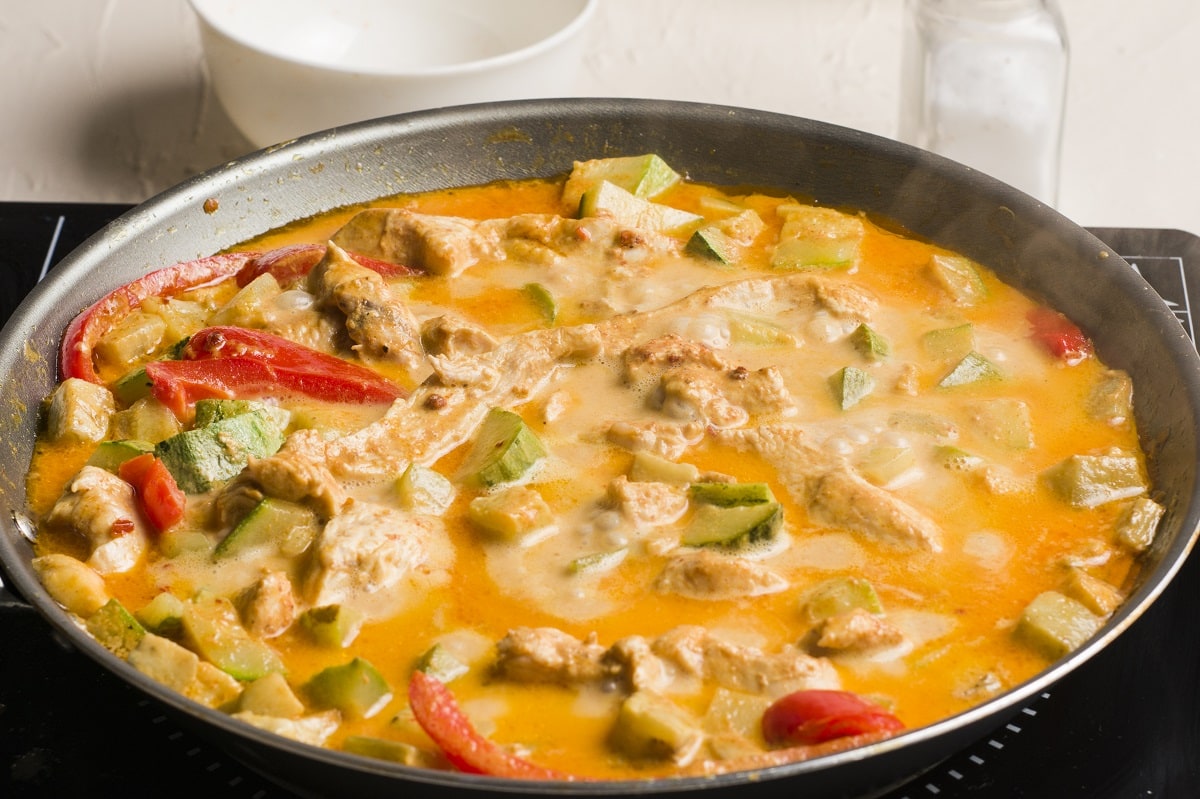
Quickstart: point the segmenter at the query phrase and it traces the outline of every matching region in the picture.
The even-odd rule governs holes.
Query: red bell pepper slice
[[[60,351],[60,380],[73,377],[99,383],[93,360],[93,350],[97,341],[125,316],[139,307],[143,300],[152,296],[170,296],[186,290],[211,284],[236,275],[246,262],[255,257],[256,253],[246,252],[218,255],[159,269],[114,290],[75,317],[65,331]]]
[[[1027,313],[1027,319],[1032,327],[1031,337],[1055,357],[1070,365],[1076,364],[1093,354],[1093,345],[1081,329],[1062,314],[1044,306],[1040,306]]]
[[[244,287],[262,274],[269,273],[282,285],[287,285],[306,276],[325,255],[327,247],[321,244],[300,244],[282,247],[257,255],[245,263],[236,278],[239,287]],[[421,271],[408,266],[391,263],[355,253],[348,253],[355,262],[386,277],[421,274]]]
[[[160,532],[168,529],[182,520],[186,509],[186,497],[163,462],[152,454],[146,453],[123,462],[118,469],[118,476],[133,486],[143,514],[155,529]]]
[[[329,402],[356,404],[388,403],[407,395],[403,389],[366,367],[346,361],[263,331],[234,327],[210,327],[197,332],[180,351],[181,360],[151,362],[146,365],[147,376],[153,385],[153,394],[180,418],[185,418],[196,400],[206,398],[245,398],[297,394]]]
[[[580,778],[540,766],[513,754],[477,732],[458,704],[454,696],[442,682],[420,671],[414,671],[408,687],[409,703],[417,722],[443,751],[449,761],[462,772],[517,779],[573,781]]]
[[[904,724],[893,714],[853,693],[844,691],[814,689],[794,692],[778,699],[767,708],[761,722],[764,739],[773,746],[812,745],[839,738],[873,733],[896,732],[904,729]]]

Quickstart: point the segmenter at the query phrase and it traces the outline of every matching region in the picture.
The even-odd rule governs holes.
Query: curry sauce
[[[196,700],[283,736],[429,768],[486,768],[456,759],[446,732],[499,748],[493,764],[535,764],[553,775],[613,779],[709,773],[796,758],[897,733],[890,721],[840,743],[763,734],[763,713],[797,691],[848,691],[909,730],[967,709],[1028,679],[1084,641],[1119,604],[1158,521],[1132,416],[1129,378],[1101,364],[1078,328],[1001,282],[985,265],[879,226],[864,216],[769,194],[694,184],[647,157],[580,163],[569,177],[393,197],[296,223],[237,248],[238,268],[216,283],[165,290],[90,338],[96,381],[67,376],[48,402],[48,422],[29,471],[29,504],[40,520],[37,564],[49,592],[120,656]],[[406,698],[414,670],[433,676],[453,696],[454,714],[434,726]],[[369,369],[397,392],[395,401],[362,400],[355,380],[312,353]],[[179,509],[147,507],[163,487],[126,463],[162,464]]]

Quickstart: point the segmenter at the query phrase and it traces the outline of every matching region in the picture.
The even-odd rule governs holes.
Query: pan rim
[[[171,236],[162,229],[162,219],[187,218],[206,197],[235,195],[248,176],[288,174],[297,163],[344,162],[345,153],[361,153],[418,135],[432,135],[468,124],[499,129],[518,117],[531,125],[577,119],[624,118],[632,114],[659,116],[674,122],[735,120],[739,124],[784,130],[822,142],[849,143],[917,166],[946,170],[975,185],[999,206],[1012,206],[1069,230],[1079,248],[1107,249],[1097,238],[1020,192],[962,166],[872,134],[776,113],[714,105],[671,101],[593,98],[519,101],[464,106],[405,114],[337,128],[253,153],[203,173],[146,201],[109,224],[63,260],[51,277],[26,298],[0,334],[0,369],[7,373],[24,352],[17,345],[48,316],[63,315],[61,291],[104,268],[104,261],[132,238]],[[879,743],[801,763],[716,776],[593,783],[515,783],[510,780],[434,772],[377,762],[268,735],[215,710],[199,705],[141,674],[80,632],[77,624],[42,591],[29,567],[18,523],[10,522],[0,539],[0,564],[21,595],[93,660],[174,710],[251,744],[282,749],[301,757],[356,771],[366,770],[423,784],[500,791],[589,795],[679,792],[800,776],[935,741],[950,732],[976,726],[1018,706],[1091,658],[1138,619],[1174,578],[1200,535],[1200,516],[1194,485],[1190,502],[1179,529],[1148,576],[1097,636],[1071,655],[1031,679],[970,710]],[[1164,306],[1155,312],[1153,290],[1130,268],[1111,277],[1162,328],[1162,342],[1180,368],[1181,388],[1200,407],[1200,359],[1182,329],[1176,337],[1166,321],[1179,325]],[[222,247],[248,238],[240,234]],[[387,179],[366,185],[387,185]]]

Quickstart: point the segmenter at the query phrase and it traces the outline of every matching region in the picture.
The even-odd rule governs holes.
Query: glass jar
[[[905,13],[899,139],[940,154],[991,175],[1051,205],[1056,204],[1069,55],[1065,26],[1056,0],[905,0]]]

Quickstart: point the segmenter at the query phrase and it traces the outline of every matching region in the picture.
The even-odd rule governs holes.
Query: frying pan
[[[0,334],[0,374],[5,382],[0,419],[0,493],[5,511],[0,521],[0,560],[7,582],[73,645],[250,767],[303,795],[480,797],[481,793],[596,796],[704,791],[709,796],[749,796],[784,790],[809,797],[869,796],[925,770],[993,729],[1030,698],[1093,656],[1137,620],[1176,574],[1198,535],[1197,420],[1200,416],[1200,359],[1177,319],[1136,271],[1090,234],[1038,201],[989,177],[938,156],[865,133],[801,118],[731,107],[651,100],[565,99],[482,104],[399,115],[318,133],[240,158],[170,189],[115,220],[78,248],[23,302]],[[59,335],[74,314],[108,291],[151,269],[211,254],[272,228],[340,206],[391,194],[566,173],[574,160],[656,152],[694,181],[770,189],[832,206],[862,209],[883,222],[968,255],[996,271],[1003,279],[1066,313],[1093,339],[1101,359],[1133,376],[1135,413],[1156,497],[1166,508],[1165,518],[1125,603],[1090,641],[1040,675],[969,711],[880,743],[804,763],[708,778],[588,783],[534,783],[420,770],[303,745],[244,725],[176,694],[115,658],[79,629],[42,589],[32,570],[24,481],[35,436],[39,403],[53,388]]]

